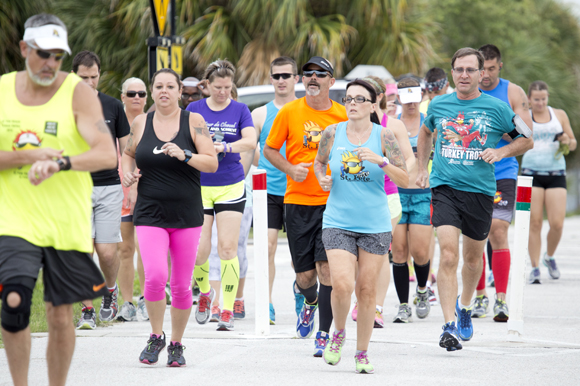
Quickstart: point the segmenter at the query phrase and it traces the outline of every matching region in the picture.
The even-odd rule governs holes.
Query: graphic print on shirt
[[[25,130],[27,131],[22,131],[18,134],[13,142],[12,147],[13,150],[33,150],[39,148],[41,145],[42,141],[39,137],[35,132],[30,130]]]
[[[370,182],[369,175],[369,171],[362,171],[366,168],[363,165],[363,161],[359,159],[356,155],[347,150],[341,154],[341,165],[340,169],[341,171],[340,179],[350,181],[357,181]]]
[[[312,121],[305,121],[304,124],[304,131],[305,135],[303,137],[303,146],[304,148],[317,150],[322,136],[321,134],[323,130],[318,124]]]
[[[464,165],[473,165],[473,160],[479,160],[485,144],[487,140],[487,128],[491,126],[489,120],[484,112],[480,113],[474,112],[475,117],[466,121],[465,117],[463,113],[459,113],[456,118],[444,119],[441,120],[442,134],[443,139],[441,150],[441,156],[448,159],[450,164],[460,164],[462,159]]]
[[[494,196],[494,204],[498,204],[500,206],[506,206],[508,205],[508,201],[507,200],[503,200],[503,196],[501,191],[497,191]]]

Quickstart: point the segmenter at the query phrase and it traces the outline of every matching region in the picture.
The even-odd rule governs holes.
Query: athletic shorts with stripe
[[[235,211],[243,214],[246,200],[246,192],[244,179],[243,180],[234,184],[223,186],[201,186],[201,191],[204,210],[204,214],[212,216],[223,211]]]

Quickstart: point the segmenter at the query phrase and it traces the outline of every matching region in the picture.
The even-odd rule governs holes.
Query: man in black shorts
[[[98,99],[92,90],[75,75],[59,71],[65,53],[69,53],[66,25],[54,15],[38,14],[26,20],[23,40],[19,43],[26,65],[26,70],[3,75],[0,80],[0,203],[0,294],[2,299],[1,328],[13,384],[27,385],[31,350],[30,321],[33,290],[41,267],[43,271],[44,297],[49,336],[47,349],[48,379],[51,385],[65,385],[75,345],[72,304],[87,298],[103,295],[107,292],[104,280],[89,254],[92,250],[91,231],[91,178],[89,172],[112,168],[116,165],[117,157]]]
[[[123,195],[119,174],[117,166],[114,168],[90,174],[94,184],[92,197],[93,205],[93,235],[95,249],[99,259],[99,264],[106,280],[109,293],[102,298],[99,319],[103,321],[110,321],[114,320],[119,310],[118,297],[119,290],[116,282],[120,261],[117,251],[117,244],[122,241],[120,229]],[[100,77],[100,59],[95,53],[88,51],[83,51],[74,56],[72,70],[86,83],[91,87],[101,103],[105,120],[115,143],[119,142],[119,146],[122,152],[127,144],[130,131],[130,127],[122,104],[119,100],[102,93],[97,90]],[[96,329],[96,319],[92,299],[86,299],[83,303],[82,313],[76,329]],[[133,299],[124,299],[128,302]]]
[[[430,102],[427,117],[418,137],[418,175],[416,184],[424,188],[428,177],[432,189],[431,222],[436,227],[441,250],[438,291],[445,320],[439,345],[449,351],[462,349],[460,339],[466,341],[473,337],[473,329],[471,318],[471,300],[482,270],[482,256],[485,242],[491,227],[495,187],[494,163],[504,158],[522,154],[533,146],[533,140],[522,136],[532,137],[530,129],[523,126],[507,104],[480,91],[478,85],[483,75],[484,58],[480,52],[471,48],[462,48],[454,54],[451,64],[456,93],[439,96]],[[459,236],[463,233],[463,265],[462,270],[463,288],[458,298],[457,271],[459,260]],[[432,145],[432,133],[437,129],[437,137],[432,171],[429,177],[427,167]],[[496,149],[496,145],[504,134],[509,134],[513,141],[506,146]]]

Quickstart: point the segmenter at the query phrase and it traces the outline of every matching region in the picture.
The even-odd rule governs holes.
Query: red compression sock
[[[509,249],[502,249],[498,250],[493,250],[492,257],[492,269],[494,277],[495,283],[496,293],[506,293],[508,284],[510,267],[511,257]]]
[[[486,284],[485,269],[486,265],[485,252],[483,255],[483,266],[482,273],[480,279],[476,288],[478,291],[486,289],[485,288]]]

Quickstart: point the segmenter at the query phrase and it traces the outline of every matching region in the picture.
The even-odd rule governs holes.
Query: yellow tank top
[[[28,179],[29,164],[24,167],[0,170],[0,235],[20,237],[39,247],[52,247],[58,250],[72,250],[90,253],[92,249],[91,229],[92,193],[92,181],[89,172],[65,171],[57,173],[37,186],[33,186]],[[0,151],[18,151],[48,147],[56,149],[64,149],[64,155],[73,156],[86,152],[91,149],[78,132],[72,109],[72,100],[75,87],[81,79],[73,74],[69,74],[54,96],[46,104],[38,106],[25,106],[18,101],[15,91],[16,72],[3,75],[0,79]]]

